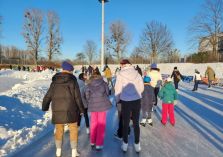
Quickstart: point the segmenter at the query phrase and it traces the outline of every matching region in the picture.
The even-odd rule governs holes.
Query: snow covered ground
[[[46,114],[41,111],[41,102],[45,92],[47,91],[51,78],[53,74],[51,71],[47,71],[40,73],[19,72],[10,70],[0,71],[0,80],[1,84],[0,89],[0,116],[1,114],[0,123],[0,156],[4,156],[11,152],[12,152],[31,141],[36,139],[36,135],[40,136],[52,127],[47,124],[50,118],[50,113],[46,113]]]
[[[106,133],[104,149],[100,152],[92,151],[89,142],[89,136],[86,134],[83,120],[79,134],[79,149],[82,157],[94,157],[125,156],[158,157],[162,156],[169,157],[187,157],[191,156],[206,157],[221,157],[223,153],[223,101],[222,97],[223,91],[223,87],[214,87],[208,90],[205,85],[201,85],[197,92],[191,92],[193,84],[180,82],[179,102],[175,108],[176,118],[176,124],[175,128],[168,124],[165,127],[160,124],[161,106],[160,101],[157,112],[153,112],[154,126],[141,127],[141,139],[142,151],[140,154],[136,154],[133,147],[133,129],[131,132],[128,152],[124,155],[120,149],[121,141],[114,139],[113,134],[117,127],[117,114],[115,106],[108,112]],[[41,101],[49,86],[53,73],[49,71],[38,73],[18,72],[9,70],[5,71],[0,71],[0,156],[10,156],[27,157],[54,156],[55,150],[53,135],[53,127],[50,123],[50,112],[45,113],[41,111]],[[69,135],[66,132],[64,140],[63,156],[70,157]],[[182,73],[188,73],[189,69],[186,65],[182,66],[178,66]],[[201,71],[206,69],[206,63],[202,67]],[[169,73],[166,69],[164,73]],[[170,73],[173,69],[169,68]],[[170,67],[173,64],[165,66]],[[113,100],[112,96],[111,101]]]

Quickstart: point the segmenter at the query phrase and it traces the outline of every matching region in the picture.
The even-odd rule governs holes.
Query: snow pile
[[[8,70],[10,69],[5,70],[1,69],[3,70],[0,70],[0,76],[7,76],[15,72],[13,71],[15,70]]]
[[[1,71],[0,82],[3,77],[3,83],[8,84],[10,79],[19,78],[25,80],[15,85],[5,92],[0,93],[0,112],[1,116],[0,123],[0,156],[5,156],[27,144],[39,138],[43,134],[52,129],[52,125],[49,125],[51,117],[51,112],[47,112],[45,113],[41,111],[41,106],[43,98],[45,94],[48,89],[52,77],[54,73],[51,71],[46,71],[39,73],[26,72],[18,71],[7,70],[4,72]]]
[[[0,139],[4,139],[8,138],[8,132],[7,131],[4,127],[0,126]]]
[[[52,77],[55,73],[56,72],[47,69],[47,70],[40,72],[33,72],[23,71],[7,70],[1,70],[0,72],[0,76],[16,78],[21,79],[23,79],[27,81],[44,80],[48,80],[52,78]]]
[[[21,129],[17,130],[11,130],[11,129],[7,131],[6,130],[4,127],[3,130],[3,136],[2,133],[0,134],[0,138],[2,135],[3,137],[3,139],[7,139],[7,141],[4,145],[0,150],[0,156],[4,156],[11,152],[12,152],[16,149],[20,148],[21,146],[29,143],[33,140],[36,135],[41,136],[41,134],[40,133],[47,128],[51,116],[49,112],[48,111],[45,115],[44,113],[43,119],[40,119],[36,120],[36,125],[33,125],[31,128],[25,127]],[[1,133],[2,131],[0,127],[0,131]],[[36,138],[38,138],[37,136]]]

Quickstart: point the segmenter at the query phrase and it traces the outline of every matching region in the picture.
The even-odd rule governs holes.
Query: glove
[[[177,103],[177,100],[174,100],[174,105],[178,104]]]

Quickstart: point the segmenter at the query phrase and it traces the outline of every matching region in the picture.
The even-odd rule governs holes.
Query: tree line
[[[16,59],[20,59],[19,64],[24,64],[22,63],[26,62],[30,64],[37,64],[42,61],[48,60],[51,63],[52,59],[61,54],[61,45],[63,41],[60,31],[60,21],[59,17],[56,12],[52,11],[49,11],[46,13],[38,9],[29,9],[24,12],[24,22],[23,26],[22,35],[24,38],[27,48],[26,50],[21,50],[17,48],[14,46],[2,46],[0,43],[0,51],[1,63],[3,59],[4,61],[8,60],[8,62],[15,62]],[[47,55],[46,53],[47,58],[43,57],[44,56],[40,54],[43,50],[43,46]],[[2,18],[0,18],[0,31],[1,33]],[[45,18],[46,16],[46,20],[44,20]]]
[[[129,54],[128,47],[131,42],[131,32],[128,30],[126,25],[121,21],[113,21],[109,26],[109,32],[105,36],[105,59],[106,63],[117,63],[122,58],[129,58],[134,63],[173,62],[180,62],[181,53],[175,46],[171,31],[166,24],[155,20],[146,23],[146,24],[140,35],[140,37],[137,45]],[[192,48],[191,51],[195,52],[187,57],[186,61],[191,62],[206,62],[223,60],[222,54],[223,52],[219,51],[219,34],[223,33],[223,0],[205,0],[199,12],[194,16],[187,28],[189,40],[188,44]],[[27,50],[23,52],[36,64],[43,59],[40,54],[43,42],[47,53],[47,60],[50,61],[60,54],[61,54],[61,45],[63,41],[60,33],[59,18],[55,12],[51,11],[44,13],[40,10],[36,9],[27,9],[24,14],[23,36],[27,45]],[[91,40],[87,40],[83,46],[83,50],[80,52],[76,52],[75,58],[73,61],[77,64],[86,64],[99,63],[100,57],[100,49],[98,49],[95,41]],[[0,17],[0,36],[1,34],[2,17]],[[202,47],[212,49],[209,51],[202,50]],[[44,29],[45,24],[47,25],[47,29]],[[47,20],[44,21],[45,15]]]

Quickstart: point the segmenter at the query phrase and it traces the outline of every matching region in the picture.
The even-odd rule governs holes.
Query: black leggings
[[[157,98],[159,91],[159,87],[155,87],[154,90],[155,100],[155,104],[153,105],[157,106],[158,99]]]
[[[117,132],[118,137],[121,138],[123,137],[123,120],[122,115],[120,115],[119,120],[119,126]],[[128,131],[128,135],[129,135],[131,130],[129,126]]]
[[[89,129],[89,123],[88,110],[86,107],[84,110],[84,116],[87,129],[88,127]],[[78,122],[78,126],[80,126],[81,120],[81,116],[79,113]]]
[[[121,109],[123,121],[123,141],[126,143],[128,143],[128,139],[129,125],[131,116],[132,116],[133,126],[134,128],[135,144],[138,144],[139,142],[140,134],[139,119],[141,106],[140,99],[139,100],[129,101],[121,101],[122,107],[122,111]]]
[[[178,84],[179,82],[178,81],[174,81],[175,89],[178,89]]]

